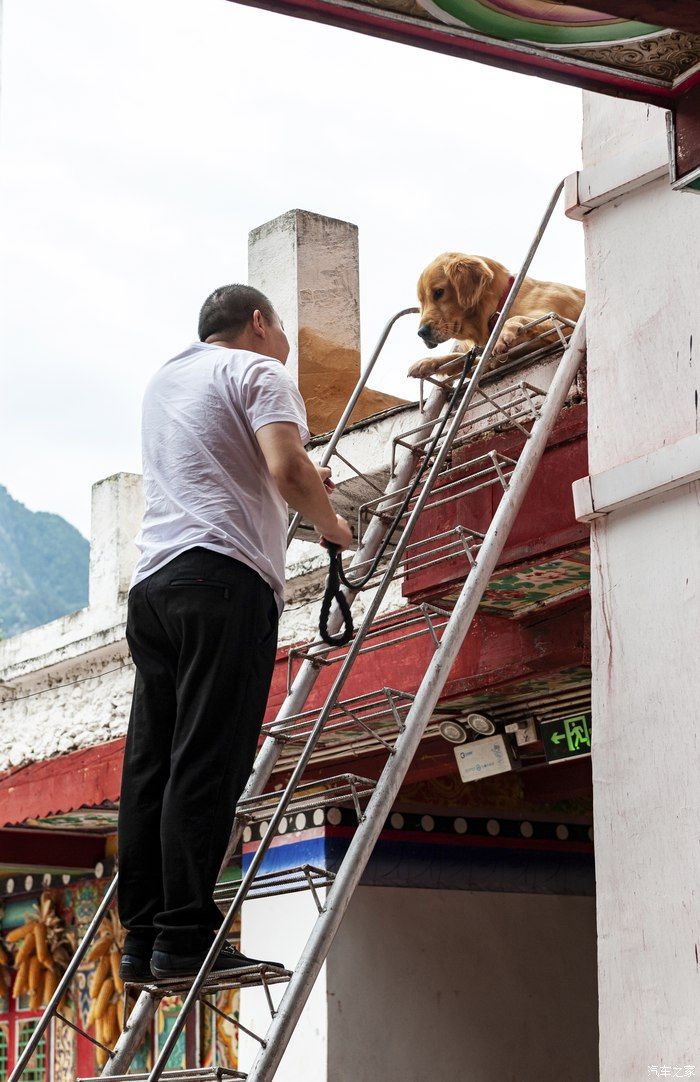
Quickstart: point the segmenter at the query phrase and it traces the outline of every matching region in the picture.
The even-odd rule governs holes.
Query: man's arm
[[[352,535],[349,526],[345,519],[335,513],[329,500],[326,489],[317,469],[306,452],[301,441],[297,424],[290,422],[275,422],[263,426],[255,433],[270,472],[282,496],[289,505],[313,523],[323,538],[344,548],[351,547]]]

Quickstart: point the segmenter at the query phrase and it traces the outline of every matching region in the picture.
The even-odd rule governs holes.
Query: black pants
[[[211,895],[227,846],[236,805],[251,769],[271,681],[276,650],[278,613],[273,590],[256,572],[235,559],[201,548],[193,547],[132,588],[128,600],[127,639],[137,670],[125,751],[118,824],[119,871],[118,906],[121,921],[128,931],[126,950],[146,955],[153,948],[187,955],[208,947],[222,918]]]

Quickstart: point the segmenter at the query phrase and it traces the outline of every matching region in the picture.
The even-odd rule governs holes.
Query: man
[[[309,439],[303,398],[284,367],[290,348],[281,322],[266,296],[249,286],[233,285],[219,288],[204,302],[199,319],[199,342],[166,363],[150,381],[144,397],[142,421],[144,516],[136,544],[140,551],[128,598],[127,639],[137,671],[125,752],[118,829],[119,857],[118,909],[127,934],[121,965],[122,979],[141,981],[196,973],[222,920],[211,895],[229,839],[236,805],[251,770],[273,672],[279,616],[283,608],[288,504],[312,521],[323,538],[347,548],[352,541],[348,523],[334,513],[329,500],[330,470],[315,467],[302,446]],[[214,967],[227,970],[252,962],[227,945]]]

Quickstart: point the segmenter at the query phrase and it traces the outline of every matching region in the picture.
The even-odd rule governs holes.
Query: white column
[[[697,917],[700,876],[700,807],[698,713],[700,688],[700,483],[683,479],[659,493],[651,463],[677,462],[684,457],[670,446],[695,435],[699,431],[700,345],[700,198],[671,191],[665,176],[618,196],[585,216],[588,305],[589,492],[601,495],[602,516],[592,522],[593,767],[597,898],[601,1079],[648,1078],[648,1068],[694,1066],[700,1075],[700,948]],[[621,156],[654,139],[662,152],[666,141],[663,111],[587,93],[584,108],[584,169],[599,177],[613,160],[619,173]],[[648,497],[638,489],[648,475]]]
[[[351,223],[300,210],[290,210],[279,217],[252,230],[249,237],[249,283],[262,290],[274,304],[284,323],[292,348],[287,366],[297,381],[306,404],[311,434],[329,431],[335,425],[360,375],[359,261],[357,227]],[[352,418],[356,420],[400,402],[392,396],[366,389]]]
[[[119,473],[94,484],[92,489],[91,539],[89,569],[89,607],[95,610],[115,609],[126,597],[134,565],[138,554],[133,541],[139,529],[143,509],[142,480],[139,474]]]

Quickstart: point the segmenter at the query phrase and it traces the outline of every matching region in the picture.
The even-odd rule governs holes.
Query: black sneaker
[[[119,968],[119,974],[124,983],[143,984],[148,983],[152,981],[153,977],[150,967],[150,955],[140,955],[129,953],[124,953],[121,958]]]
[[[206,955],[205,951],[196,955],[186,956],[158,950],[154,950],[150,962],[151,973],[158,979],[195,976],[200,969]],[[229,944],[225,944],[213,965],[211,972],[227,971],[258,966],[268,966],[284,969],[282,963],[252,958],[245,955]]]

